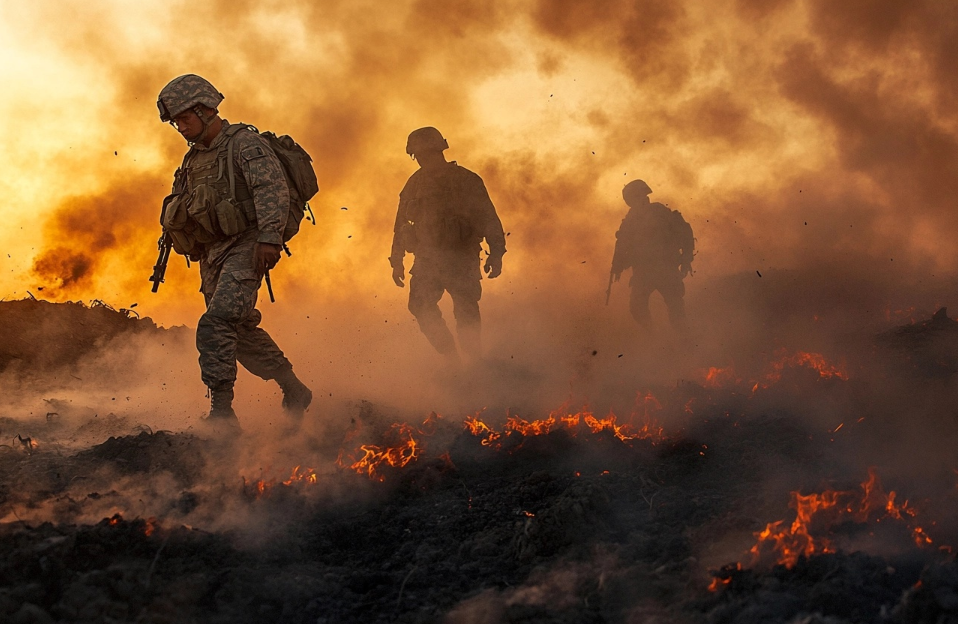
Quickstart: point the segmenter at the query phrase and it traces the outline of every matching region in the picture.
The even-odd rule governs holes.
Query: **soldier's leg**
[[[670,322],[673,328],[677,330],[682,330],[686,329],[687,323],[684,301],[685,287],[681,276],[677,273],[661,281],[658,285],[658,290],[662,295],[668,309]]]
[[[479,305],[479,301],[481,297],[481,283],[478,277],[467,276],[463,278],[452,280],[446,285],[453,301],[457,332],[461,349],[472,357],[477,358],[481,356],[481,319]]]
[[[311,402],[312,396],[311,390],[297,378],[292,369],[292,365],[269,334],[259,326],[263,315],[255,308],[244,323],[239,324],[239,338],[237,350],[237,359],[250,373],[267,380],[276,380],[284,392],[283,406],[290,415],[300,418]]]
[[[437,274],[420,270],[420,272],[412,272],[409,281],[410,292],[409,296],[408,309],[416,318],[421,330],[435,349],[442,355],[451,355],[457,353],[454,339],[443,318],[438,303],[442,296],[444,288]]]
[[[631,314],[637,323],[642,326],[648,328],[651,324],[651,315],[649,307],[649,300],[654,288],[644,276],[633,273],[630,283],[630,310]]]
[[[261,378],[269,380],[276,378],[277,372],[284,368],[292,368],[291,364],[282,351],[268,333],[259,326],[263,316],[258,309],[253,309],[245,321],[238,325],[237,359],[249,372]]]
[[[258,281],[253,270],[234,270],[239,266],[250,267],[251,257],[240,249],[229,256],[221,267],[212,267],[201,263],[202,287],[208,310],[200,317],[197,326],[196,343],[203,382],[210,388],[212,401],[210,417],[235,418],[231,405],[236,373],[236,361],[239,338],[239,325],[247,319],[255,306]]]

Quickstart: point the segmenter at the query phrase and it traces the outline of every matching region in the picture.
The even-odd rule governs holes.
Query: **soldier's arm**
[[[401,193],[396,218],[394,224],[394,234],[389,259],[390,265],[394,268],[403,266],[403,260],[406,250],[406,242],[404,239],[404,226],[408,223],[407,208],[407,203],[403,193]]]
[[[275,245],[283,245],[283,233],[288,215],[290,200],[289,191],[280,161],[264,139],[251,132],[241,131],[236,137],[237,144],[234,152],[253,199],[259,233],[257,242]]]
[[[626,269],[632,265],[629,257],[628,246],[635,243],[634,220],[629,218],[632,214],[631,210],[623,220],[619,228],[615,234],[616,240],[611,269],[613,274],[617,277]]]
[[[506,251],[506,246],[504,230],[496,210],[482,181],[476,175],[475,186],[473,193],[479,218],[479,232],[489,246],[491,257],[501,258]]]

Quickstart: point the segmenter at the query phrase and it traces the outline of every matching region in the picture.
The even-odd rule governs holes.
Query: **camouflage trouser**
[[[649,298],[654,291],[658,290],[665,302],[668,309],[670,321],[673,327],[680,329],[684,328],[686,321],[684,302],[685,287],[682,274],[676,269],[672,271],[663,270],[651,271],[645,271],[634,269],[630,282],[631,293],[630,298],[630,311],[633,317],[640,325],[647,327],[651,324],[651,316],[649,308]]]
[[[423,333],[440,354],[450,354],[456,351],[455,341],[443,318],[438,303],[444,292],[449,292],[452,299],[457,332],[461,349],[468,353],[478,355],[480,348],[480,319],[479,303],[481,292],[479,265],[477,259],[469,258],[467,262],[425,262],[417,260],[410,271],[408,308],[416,318]]]
[[[226,252],[224,257],[214,265],[203,260],[200,264],[203,292],[207,308],[197,324],[196,342],[203,382],[209,387],[215,389],[233,386],[236,378],[238,361],[253,374],[264,379],[274,379],[282,370],[291,368],[291,364],[266,331],[258,327],[263,315],[255,308],[261,280],[253,269],[253,240],[240,241]]]

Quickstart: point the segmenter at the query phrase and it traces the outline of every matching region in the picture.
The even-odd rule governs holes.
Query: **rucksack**
[[[268,131],[260,133],[256,127],[248,124],[237,124],[252,132],[255,132],[265,139],[280,161],[289,190],[290,202],[287,221],[283,234],[284,245],[297,234],[306,211],[310,211],[312,224],[316,224],[315,216],[307,203],[319,192],[318,180],[312,166],[312,160],[308,153],[288,135],[277,136],[275,133]],[[230,134],[227,149],[227,159],[231,196],[235,196],[235,176],[233,160],[233,139],[235,132]]]

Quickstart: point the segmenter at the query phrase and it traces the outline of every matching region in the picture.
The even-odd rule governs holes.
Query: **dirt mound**
[[[160,328],[148,318],[140,318],[130,309],[117,310],[101,302],[95,302],[90,306],[77,302],[57,303],[39,300],[26,299],[0,302],[0,373],[12,368],[18,375],[33,376],[74,367],[81,359],[117,338],[143,334],[161,335],[170,330]]]
[[[897,372],[929,378],[945,378],[953,376],[958,372],[958,321],[948,317],[947,308],[941,308],[929,319],[894,328],[879,335],[876,340],[878,345],[887,350],[892,356]]]

